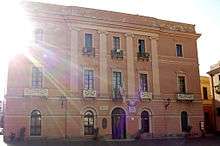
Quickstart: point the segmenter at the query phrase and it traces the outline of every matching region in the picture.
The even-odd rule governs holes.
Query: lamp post
[[[64,137],[66,140],[67,136],[67,100],[66,96],[62,96],[60,97],[61,99],[61,108],[65,108],[65,125],[64,129],[65,137]]]

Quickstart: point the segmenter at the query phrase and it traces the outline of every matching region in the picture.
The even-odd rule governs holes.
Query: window
[[[186,111],[182,111],[181,114],[181,124],[182,132],[187,132],[188,128],[188,115]]]
[[[113,89],[119,89],[122,85],[122,77],[121,72],[115,72],[114,70],[113,74],[112,85]]]
[[[92,48],[92,34],[86,33],[85,36],[85,48]]]
[[[121,91],[122,87],[121,89],[122,85],[122,77],[121,72],[113,72],[112,83],[113,98],[114,99],[118,98],[119,99],[123,98],[122,97],[122,89]]]
[[[217,114],[216,112],[217,116],[220,116],[220,107],[218,107],[216,108]]]
[[[177,57],[183,57],[182,45],[180,44],[176,44],[176,53]]]
[[[148,87],[147,74],[140,74],[140,90],[144,92],[147,92],[148,91]]]
[[[93,112],[89,110],[90,111],[87,111],[84,115],[84,135],[93,135],[94,133],[94,116]]]
[[[36,29],[35,32],[35,43],[39,43],[43,41],[43,30],[41,29]]]
[[[113,49],[120,49],[120,37],[118,37],[114,36],[113,39]]]
[[[35,88],[42,88],[42,83],[43,77],[42,68],[34,67],[32,67],[32,87]]]
[[[220,83],[220,75],[218,75],[219,81]]]
[[[33,136],[40,136],[41,134],[41,115],[40,111],[36,110],[35,110],[33,111],[32,111],[31,115],[30,130],[30,135]]]
[[[179,92],[182,93],[186,93],[186,89],[185,80],[185,76],[178,76],[178,82]]]
[[[203,99],[208,99],[208,96],[207,87],[203,87]]]
[[[94,74],[93,70],[84,70],[84,89],[94,89]]]
[[[145,41],[141,39],[139,39],[138,42],[139,53],[145,53]]]

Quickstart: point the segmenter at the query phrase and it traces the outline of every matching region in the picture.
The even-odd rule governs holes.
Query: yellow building
[[[205,129],[206,133],[211,133],[213,132],[214,124],[213,106],[213,102],[212,91],[211,85],[209,77],[203,76],[201,76],[200,79],[201,87],[201,91],[203,102],[204,119],[205,125]]]

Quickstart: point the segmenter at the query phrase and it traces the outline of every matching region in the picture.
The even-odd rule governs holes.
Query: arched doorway
[[[182,132],[187,132],[188,128],[188,115],[186,111],[182,111],[181,114],[181,124]]]
[[[92,111],[89,110],[85,112],[84,117],[84,135],[93,135],[94,133],[94,115]]]
[[[125,139],[126,137],[126,115],[125,111],[121,108],[116,108],[112,111],[111,115],[112,121],[112,138],[115,139]]]
[[[141,129],[143,133],[149,133],[150,129],[148,128],[150,127],[149,124],[149,115],[148,111],[143,111],[141,114]]]

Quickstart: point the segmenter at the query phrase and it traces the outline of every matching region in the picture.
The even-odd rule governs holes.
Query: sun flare
[[[28,50],[28,45],[31,41],[32,35],[32,26],[23,8],[21,3],[19,1],[17,2],[8,2],[7,4],[3,5],[0,6],[1,12],[1,17],[4,20],[2,24],[1,29],[0,40],[4,40],[1,44],[2,54],[1,52],[1,57],[8,61],[18,54],[23,54],[27,52]]]

